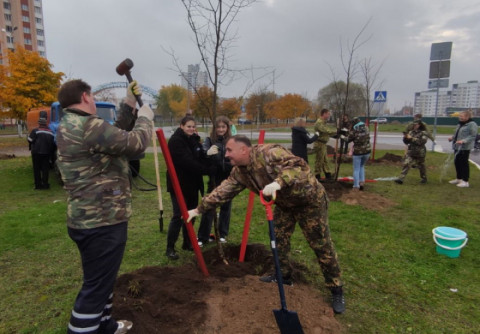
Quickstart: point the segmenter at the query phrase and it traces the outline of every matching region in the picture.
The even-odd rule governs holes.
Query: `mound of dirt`
[[[16,157],[15,154],[8,154],[0,153],[0,160],[14,159]]]
[[[254,244],[248,245],[244,263],[238,262],[240,246],[229,245],[225,247],[225,254],[229,264],[223,264],[216,247],[205,249],[203,254],[210,276],[205,277],[194,263],[178,267],[145,267],[131,273],[124,274],[116,280],[113,315],[117,319],[129,319],[135,324],[129,333],[167,333],[171,334],[184,333],[234,333],[277,334],[279,330],[272,309],[280,309],[280,302],[277,285],[273,283],[264,283],[259,281],[259,276],[269,270],[271,261],[270,251],[263,245]],[[296,278],[294,286],[285,286],[286,299],[288,309],[297,312],[305,333],[343,333],[343,326],[335,319],[332,309],[318,290],[304,283]],[[299,277],[303,274],[296,269],[294,277]]]
[[[402,163],[403,157],[404,156],[401,156],[389,153],[387,153],[382,157],[378,159],[372,161],[378,163],[394,164],[397,165]]]
[[[367,183],[365,186],[365,191],[353,191],[351,182],[327,182],[322,184],[327,192],[328,196],[331,201],[340,201],[348,205],[358,205],[371,210],[380,211],[384,211],[396,204],[395,203],[377,194],[367,191],[371,184]]]

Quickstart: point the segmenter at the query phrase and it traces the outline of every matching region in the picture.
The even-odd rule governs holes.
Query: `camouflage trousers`
[[[321,143],[316,143],[315,147],[314,147],[316,155],[315,158],[315,167],[314,174],[317,175],[321,175],[323,171],[324,174],[329,173],[331,174],[331,170],[330,170],[327,158],[327,144]]]
[[[412,166],[416,166],[419,170],[421,179],[426,179],[426,177],[425,157],[413,157],[407,154],[404,158],[402,170],[399,178],[403,181],[406,176],[407,175],[409,170]]]
[[[324,277],[326,287],[342,286],[341,273],[333,243],[330,236],[330,232],[328,222],[328,200],[325,194],[318,203],[310,203],[306,206],[286,209],[275,205],[274,214],[274,228],[278,253],[279,255],[282,272],[282,276],[287,277],[291,275],[292,271],[292,267],[289,260],[290,246],[290,239],[295,229],[297,221],[309,245],[314,252],[316,256]]]

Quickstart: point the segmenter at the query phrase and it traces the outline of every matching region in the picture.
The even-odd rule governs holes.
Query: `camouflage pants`
[[[402,170],[399,179],[404,180],[404,179],[408,173],[409,169],[413,166],[417,166],[419,170],[421,179],[426,179],[425,157],[413,157],[407,154],[406,156],[405,154]]]
[[[283,276],[288,277],[292,272],[292,268],[288,258],[290,251],[290,239],[295,229],[297,221],[306,239],[316,256],[325,280],[326,287],[342,286],[341,273],[333,243],[330,236],[330,232],[328,222],[328,200],[325,194],[318,203],[311,203],[307,206],[287,209],[275,206],[274,213],[274,228],[278,253]]]
[[[328,164],[327,155],[327,144],[321,143],[317,143],[314,148],[315,148],[316,157],[315,158],[315,172],[314,170],[315,175],[321,175],[323,171],[324,174],[328,173],[331,173],[331,171]]]

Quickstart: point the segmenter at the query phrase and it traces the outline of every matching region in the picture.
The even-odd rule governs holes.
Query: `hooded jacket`
[[[292,129],[292,146],[291,150],[293,154],[304,159],[308,163],[307,144],[314,143],[318,138],[317,134],[310,138],[308,135],[308,131],[304,127],[300,127],[294,126]]]

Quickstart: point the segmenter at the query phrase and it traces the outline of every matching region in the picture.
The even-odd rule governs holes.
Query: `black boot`
[[[341,314],[345,312],[345,302],[343,294],[343,290],[341,286],[339,287],[335,287],[331,288],[332,296],[332,307],[335,313],[337,314]]]
[[[170,259],[172,260],[176,260],[179,259],[179,255],[175,252],[174,248],[167,248],[165,255]]]

